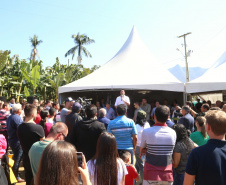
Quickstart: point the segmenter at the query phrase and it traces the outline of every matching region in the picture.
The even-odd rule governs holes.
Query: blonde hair
[[[226,113],[222,111],[212,110],[211,110],[207,112],[205,116],[206,120],[206,122],[211,128],[214,134],[220,136],[218,135],[222,135],[226,134]]]

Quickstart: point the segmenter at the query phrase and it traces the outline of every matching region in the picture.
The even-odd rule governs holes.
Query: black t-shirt
[[[196,185],[225,185],[226,183],[226,141],[219,140],[215,139],[210,139],[207,144],[196,148],[192,150],[188,159],[186,169],[186,173],[190,175],[195,175],[196,177],[195,179]]]
[[[21,123],[23,124],[19,125],[17,133],[20,141],[20,143],[22,147],[24,155],[28,155],[28,153],[31,147],[35,142],[40,141],[40,138],[43,138],[45,135],[43,128],[43,127],[34,123]]]

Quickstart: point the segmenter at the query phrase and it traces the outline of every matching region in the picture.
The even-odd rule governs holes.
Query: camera
[[[80,112],[81,117],[84,118],[85,116],[85,110],[87,106],[91,105],[91,100],[93,99],[89,98],[91,99],[87,99],[86,97],[80,97],[75,101],[81,104],[82,106],[82,108]]]

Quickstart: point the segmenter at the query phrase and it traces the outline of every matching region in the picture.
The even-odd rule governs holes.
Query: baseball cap
[[[69,97],[64,101],[66,102],[70,101],[68,102],[74,101],[71,97]]]
[[[137,114],[137,116],[143,119],[146,118],[146,112],[142,110],[139,110]]]
[[[81,104],[78,103],[78,102],[74,102],[76,103],[73,103],[72,107],[72,111],[76,111],[81,109],[82,108]]]

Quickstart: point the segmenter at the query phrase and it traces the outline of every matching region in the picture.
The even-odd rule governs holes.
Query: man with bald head
[[[30,164],[31,164],[32,171],[34,178],[34,183],[36,180],[36,174],[38,170],[39,165],[42,154],[47,145],[56,140],[64,140],[68,133],[68,129],[67,125],[62,122],[57,122],[51,127],[50,132],[46,138],[41,141],[35,142],[32,146],[29,151]]]

